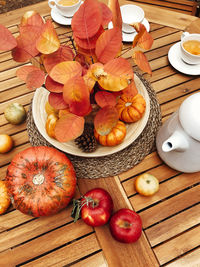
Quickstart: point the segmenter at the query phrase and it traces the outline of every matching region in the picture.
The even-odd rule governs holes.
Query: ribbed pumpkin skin
[[[13,201],[14,207],[24,213],[37,217],[51,215],[56,213],[67,206],[75,192],[76,184],[76,175],[72,163],[64,154],[53,148],[42,146],[37,147],[31,147],[15,155],[8,167],[6,179],[9,193]]]
[[[120,121],[118,121],[115,127],[113,127],[112,131],[107,135],[103,136],[98,134],[96,130],[94,130],[94,135],[97,140],[101,145],[106,146],[114,146],[120,144],[124,139],[126,135],[126,127],[124,123]]]
[[[116,109],[117,109],[119,115],[119,119],[125,122],[127,122],[129,123],[138,121],[142,117],[144,113],[146,108],[146,104],[145,100],[142,95],[138,94],[133,97],[129,97],[124,94],[125,95],[121,95],[116,105]]]

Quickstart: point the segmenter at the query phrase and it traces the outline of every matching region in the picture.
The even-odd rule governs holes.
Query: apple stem
[[[82,199],[83,200],[79,200],[73,199],[73,208],[71,213],[71,217],[74,218],[74,222],[75,222],[79,219],[81,210],[86,204],[88,207],[91,202],[93,209],[97,204],[92,198],[83,196]]]

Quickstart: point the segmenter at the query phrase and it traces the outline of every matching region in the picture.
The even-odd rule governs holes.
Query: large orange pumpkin
[[[95,137],[100,144],[104,146],[114,146],[120,144],[124,139],[126,135],[126,128],[125,124],[121,121],[118,121],[117,123],[110,133],[104,136],[98,134],[96,130],[94,130],[94,133]]]
[[[134,97],[130,97],[125,94],[122,94],[119,99],[116,105],[116,109],[117,109],[119,115],[119,119],[125,122],[132,123],[130,122],[135,122],[142,118],[146,108],[146,102],[143,96],[139,94],[135,95]]]
[[[7,169],[7,174],[6,178],[8,190],[15,208],[26,214],[31,215],[35,217],[51,215],[56,213],[67,206],[75,192],[76,184],[76,178],[74,169],[72,164],[65,154],[53,148],[42,146],[37,147],[31,147],[22,151],[15,155]]]

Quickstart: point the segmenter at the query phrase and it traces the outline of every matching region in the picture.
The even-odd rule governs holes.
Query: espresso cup
[[[181,56],[182,60],[188,64],[194,65],[196,64],[200,64],[200,34],[195,34],[197,33],[191,34],[187,33],[189,32],[184,32],[181,37],[181,43],[180,48],[181,46]]]
[[[63,16],[70,17],[72,17],[76,11],[77,11],[81,4],[81,0],[48,0],[49,7],[52,8],[50,9],[56,8],[59,13]]]
[[[136,23],[142,23],[142,22],[144,19],[144,13],[143,9],[136,5],[128,4],[127,5],[123,5],[120,7],[122,19],[122,31],[126,33],[131,33],[135,31],[135,29],[131,26],[129,25]]]

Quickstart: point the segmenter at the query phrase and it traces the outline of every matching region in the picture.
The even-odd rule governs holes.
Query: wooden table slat
[[[141,162],[131,169],[114,177],[94,179],[79,179],[75,197],[78,198],[88,190],[95,187],[105,188],[112,196],[114,203],[114,211],[123,208],[135,209],[141,216],[143,224],[143,230],[141,238],[134,244],[123,244],[116,241],[111,236],[108,224],[102,227],[91,228],[80,219],[75,225],[70,217],[71,205],[56,215],[44,218],[33,218],[18,211],[11,205],[7,212],[0,217],[0,266],[49,266],[60,266],[91,267],[95,266],[128,267],[132,264],[138,267],[154,267],[164,265],[171,267],[193,267],[200,266],[199,249],[199,233],[200,173],[190,174],[183,174],[166,166],[155,151],[146,156]],[[152,48],[145,52],[153,71],[152,76],[144,74],[145,78],[149,81],[156,92],[162,114],[163,124],[169,116],[178,109],[181,103],[191,94],[200,91],[199,76],[190,76],[180,73],[171,66],[168,60],[168,51],[174,43],[179,42],[183,31],[200,32],[200,19],[189,15],[167,10],[154,6],[136,3],[144,9],[145,16],[150,23],[150,29],[154,42]],[[21,66],[31,64],[14,62],[10,52],[0,52],[0,119],[1,133],[11,134],[16,144],[12,151],[0,155],[0,180],[5,179],[7,167],[15,154],[30,146],[26,129],[26,123],[16,126],[9,124],[6,120],[3,113],[8,103],[19,102],[28,110],[34,92],[27,89],[25,84],[16,77],[16,71]],[[33,10],[37,11],[46,19],[51,19],[50,12],[47,1],[46,1],[0,15],[0,24],[7,26],[14,36],[18,36],[18,27],[21,17],[26,11]],[[134,186],[134,181],[136,177],[144,172],[148,172],[156,176],[160,182],[160,189],[154,196],[145,198],[136,193]],[[58,34],[62,38],[61,43],[66,43],[71,33],[71,26],[63,26],[52,22]],[[138,68],[131,57],[134,50],[130,48],[131,43],[123,43],[123,57],[129,60],[134,69],[138,71]],[[128,4],[133,2],[120,0],[120,4]]]
[[[177,257],[193,249],[199,245],[200,227],[200,225],[188,231],[169,241],[168,242],[154,248],[154,251],[159,260],[160,264],[164,264]]]
[[[160,223],[146,230],[145,233],[147,236],[152,246],[158,245],[158,244],[163,242],[181,233],[182,233],[188,229],[193,227],[198,224],[199,224],[200,220],[200,204],[198,204],[189,209],[186,210],[172,217],[167,220]]]

